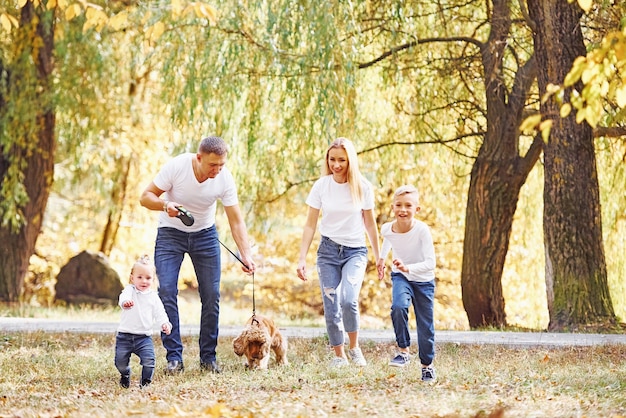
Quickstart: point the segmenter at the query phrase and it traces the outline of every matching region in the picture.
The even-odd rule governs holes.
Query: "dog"
[[[270,350],[273,350],[276,357],[277,364],[288,365],[287,354],[287,339],[282,335],[272,319],[259,315],[255,314],[248,320],[244,329],[240,335],[233,340],[233,345],[234,351],[237,356],[245,355],[247,359],[247,366],[251,369],[259,369],[263,370],[267,369],[270,358]]]

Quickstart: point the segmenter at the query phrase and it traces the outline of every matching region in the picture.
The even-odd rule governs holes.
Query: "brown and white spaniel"
[[[277,364],[288,364],[287,355],[287,339],[282,335],[272,319],[265,317],[261,315],[255,314],[247,321],[245,328],[242,332],[233,342],[234,353],[239,356],[245,355],[247,359],[247,366],[252,369],[267,369],[270,358],[270,350],[274,351]]]

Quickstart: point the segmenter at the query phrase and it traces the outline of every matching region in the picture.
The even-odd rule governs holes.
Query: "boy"
[[[155,267],[150,261],[148,256],[144,256],[136,261],[131,270],[130,282],[121,293],[119,297],[119,304],[122,309],[121,319],[116,337],[115,358],[115,365],[120,373],[120,385],[124,388],[130,387],[130,358],[133,353],[139,356],[142,367],[142,375],[140,386],[145,387],[152,382],[156,362],[155,357],[154,345],[152,339],[153,326],[155,322],[159,324],[163,333],[167,334],[171,332],[172,326],[165,311],[164,307],[156,291],[152,290],[155,274]]]
[[[419,210],[419,194],[416,188],[410,185],[404,185],[395,190],[392,208],[396,220],[384,224],[380,230],[383,241],[380,258],[377,263],[379,277],[384,277],[385,259],[390,249],[392,250],[392,297],[391,316],[399,353],[389,362],[390,366],[403,367],[410,362],[409,348],[410,344],[410,337],[408,320],[410,304],[413,305],[416,318],[419,356],[422,367],[422,381],[433,381],[436,377],[432,363],[435,355],[434,330],[435,253],[431,234],[427,224],[413,218]]]

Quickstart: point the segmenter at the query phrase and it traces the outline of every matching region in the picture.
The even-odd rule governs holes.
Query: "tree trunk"
[[[121,156],[115,161],[118,169],[116,172],[118,174],[114,180],[114,184],[111,193],[111,199],[107,223],[105,227],[99,251],[108,256],[109,256],[115,243],[115,241],[126,200],[127,187],[128,183],[128,178],[131,166],[132,156]]]
[[[553,118],[554,122],[549,139],[544,148],[545,162],[544,207],[544,232],[546,263],[546,283],[551,330],[575,329],[579,325],[610,322],[616,322],[609,292],[603,244],[599,192],[592,129],[586,122],[576,123],[574,112],[565,118],[559,118],[559,104],[552,98],[540,106],[545,119]],[[538,82],[542,97],[549,83],[561,84],[576,58],[587,55],[580,26],[581,9],[575,2],[571,4],[562,0],[528,0],[529,14],[537,26],[534,35],[535,51],[539,67]],[[569,100],[571,89],[567,89],[565,99]],[[581,91],[582,86],[578,85],[576,90]]]
[[[502,76],[504,49],[507,44],[511,22],[509,1],[504,0],[493,1],[492,26],[488,41],[481,48],[487,103],[487,132],[472,169],[467,204],[461,281],[463,302],[471,328],[506,325],[505,305],[501,279],[520,190],[541,152],[541,141],[536,139],[524,157],[519,154],[519,128],[521,122],[527,94],[535,76],[535,61],[531,58],[518,70],[512,89],[508,92]]]
[[[3,222],[0,226],[0,301],[18,301],[21,294],[31,255],[34,253],[36,241],[40,232],[43,218],[53,178],[55,144],[55,115],[50,96],[51,89],[50,77],[52,70],[54,25],[53,11],[46,11],[44,4],[36,7],[29,0],[21,10],[20,26],[16,48],[18,52],[14,63],[6,63],[8,76],[6,96],[26,98],[31,109],[37,109],[33,119],[21,122],[31,125],[21,131],[26,133],[18,137],[10,137],[15,133],[8,129],[3,129],[3,154],[0,160],[0,174],[3,182],[19,178],[29,199],[22,205],[18,205],[15,222]],[[18,123],[19,114],[15,116],[3,117],[3,121]],[[29,77],[29,72],[37,80],[32,85],[24,82],[24,78]],[[27,88],[35,86],[35,92],[22,92],[25,84]],[[15,176],[16,169],[22,175]],[[0,110],[6,115],[6,108]],[[33,63],[29,57],[35,58]]]

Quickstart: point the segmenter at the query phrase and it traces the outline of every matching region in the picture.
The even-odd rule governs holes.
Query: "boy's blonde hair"
[[[347,180],[351,193],[352,199],[354,203],[360,205],[363,200],[363,192],[361,184],[361,174],[359,168],[357,154],[356,150],[352,142],[348,139],[344,137],[339,137],[328,146],[325,156],[325,162],[322,168],[322,175],[324,176],[332,174],[332,171],[329,165],[329,154],[331,149],[338,148],[344,149],[346,151],[348,162],[348,167]]]
[[[420,197],[419,193],[416,187],[412,185],[402,185],[395,190],[394,195],[394,199],[399,196],[401,196],[407,194],[415,195],[416,204],[419,205],[419,201]]]

